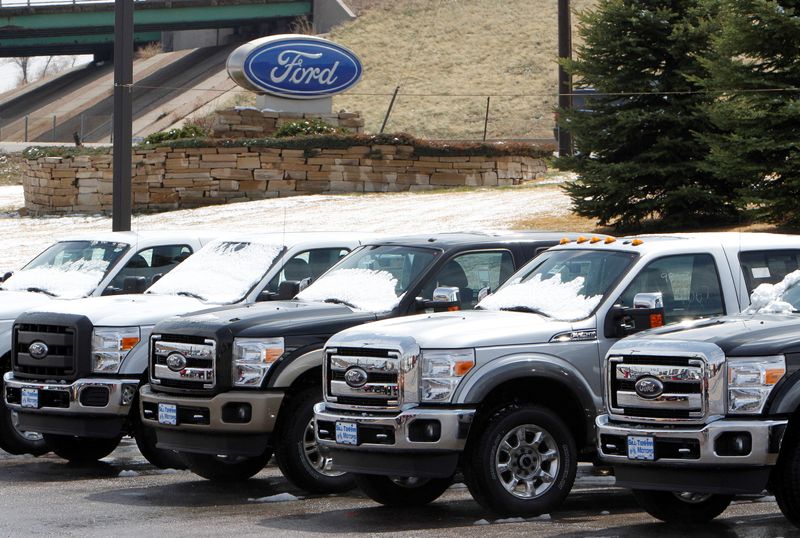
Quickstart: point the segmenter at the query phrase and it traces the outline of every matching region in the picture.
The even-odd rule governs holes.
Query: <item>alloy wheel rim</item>
[[[679,500],[688,504],[699,504],[704,502],[711,498],[712,494],[708,494],[693,492],[673,492],[673,495]]]
[[[413,476],[404,477],[398,476],[392,476],[388,478],[396,485],[400,487],[411,489],[423,486],[429,481],[429,479]]]
[[[305,429],[302,444],[304,457],[310,466],[317,472],[327,477],[340,477],[346,473],[332,470],[333,459],[327,453],[316,441],[314,418],[312,418]]]
[[[515,497],[527,500],[538,498],[546,493],[552,486],[561,467],[561,460],[556,441],[550,433],[537,425],[525,424],[511,429],[500,441],[495,456],[495,467],[496,473],[505,490]]]
[[[12,426],[19,436],[29,442],[38,442],[43,440],[43,435],[37,432],[24,431],[19,428],[19,414],[15,411],[11,411],[11,418]]]

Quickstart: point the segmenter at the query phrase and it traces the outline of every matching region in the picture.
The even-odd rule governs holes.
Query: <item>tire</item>
[[[316,443],[313,406],[322,400],[322,390],[318,387],[307,389],[293,396],[281,411],[281,423],[277,431],[275,453],[279,468],[286,478],[295,486],[312,493],[336,493],[352,490],[355,486],[355,480],[351,474],[331,470],[332,458]]]
[[[199,476],[215,482],[237,482],[244,481],[252,477],[262,470],[272,456],[271,450],[266,450],[263,454],[253,457],[214,455],[191,453],[180,453],[191,471]]]
[[[49,448],[56,454],[62,458],[74,463],[89,463],[94,462],[112,453],[120,443],[121,436],[113,438],[93,438],[77,437],[65,435],[43,434],[44,440]]]
[[[632,492],[639,505],[649,514],[657,519],[668,523],[685,524],[695,524],[708,522],[718,516],[728,507],[732,500],[732,496],[726,495],[644,490],[633,490]]]
[[[466,483],[474,499],[483,507],[496,515],[530,517],[548,513],[558,507],[565,499],[574,483],[577,467],[577,458],[575,442],[566,424],[549,409],[536,405],[515,403],[496,411],[479,430],[471,432],[472,441],[465,452],[464,473]]]
[[[800,445],[797,434],[792,431],[791,435],[787,434],[783,441],[777,465],[772,472],[773,483],[771,488],[776,498],[777,503],[784,516],[796,527],[800,527]]]
[[[6,406],[4,381],[2,379],[2,375],[6,370],[0,371],[0,449],[14,455],[31,454],[35,456],[40,456],[50,451],[45,442],[41,434],[33,432],[26,432],[19,430],[16,426],[16,417],[14,412]],[[7,354],[1,362],[7,370],[9,366]]]
[[[133,434],[138,448],[141,454],[153,465],[162,469],[187,469],[187,464],[181,453],[171,450],[160,449],[156,447],[157,437],[156,430],[143,424],[138,417],[134,419]],[[134,407],[134,412],[138,410],[138,407]]]
[[[376,502],[386,506],[395,507],[416,507],[428,504],[440,497],[453,482],[452,477],[444,478],[391,477],[377,475],[355,474],[354,476],[356,485],[369,497]]]

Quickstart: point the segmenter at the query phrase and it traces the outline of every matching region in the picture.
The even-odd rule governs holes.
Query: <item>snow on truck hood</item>
[[[94,326],[144,326],[151,325],[168,317],[212,307],[217,305],[204,303],[194,298],[181,296],[144,294],[146,295],[125,295],[94,297],[69,301],[51,301],[47,304],[26,311],[30,313],[40,312],[83,315],[90,319]]]
[[[30,288],[38,288],[43,289],[63,299],[72,299],[85,297],[91,294],[106,274],[109,262],[102,260],[77,260],[57,267],[38,267],[20,270],[1,285],[4,289],[10,291],[24,291]]]
[[[13,320],[20,314],[25,311],[43,304],[50,303],[54,299],[42,293],[19,291],[10,291],[0,290],[0,320]]]
[[[380,345],[382,341],[405,340],[412,338],[423,349],[434,349],[503,346],[541,343],[549,341],[553,335],[574,329],[570,322],[554,320],[538,314],[500,311],[464,311],[432,314],[424,314],[406,317],[388,319],[351,328],[341,332],[330,339],[327,345],[336,346],[360,347],[366,344]]]

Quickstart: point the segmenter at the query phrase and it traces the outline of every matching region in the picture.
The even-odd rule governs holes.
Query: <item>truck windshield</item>
[[[796,313],[800,312],[800,269],[786,275],[781,282],[774,284],[764,283],[755,288],[751,295],[750,299],[751,305],[743,312],[747,314],[760,313]]]
[[[3,283],[0,289],[12,291],[30,291],[63,298],[78,298],[90,295],[112,267],[130,246],[126,243],[90,241],[61,241],[51,246]]]
[[[238,302],[261,280],[284,249],[284,246],[250,242],[215,241],[201,249],[159,280],[148,289],[147,294],[176,295],[192,297],[208,303],[227,304]]]
[[[636,256],[629,253],[610,251],[569,249],[545,252],[523,268],[495,293],[487,297],[478,304],[478,308],[489,310],[507,310],[536,313],[559,320],[576,320],[588,317],[598,305],[612,286],[630,267]]]
[[[388,312],[396,307],[407,290],[433,261],[438,253],[434,250],[392,245],[368,246],[355,251],[297,296],[297,299],[305,301],[319,301],[344,304],[354,309],[375,312]]]

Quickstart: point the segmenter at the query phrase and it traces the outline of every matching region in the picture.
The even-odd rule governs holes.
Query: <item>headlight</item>
[[[422,369],[420,393],[421,400],[425,402],[446,402],[450,401],[459,382],[472,368],[475,364],[475,354],[473,349],[464,350],[422,350]]]
[[[734,358],[728,359],[728,412],[734,414],[758,414],[762,412],[767,399],[772,389],[785,373],[785,360],[783,356],[773,356],[771,357],[747,358]]]
[[[96,327],[93,332],[91,349],[92,359],[92,371],[98,373],[117,373],[123,360],[128,353],[140,340],[140,327]]]
[[[284,354],[284,338],[276,338],[263,339],[257,338],[235,338],[233,348],[232,378],[234,386],[249,387],[259,387],[272,364]]]

